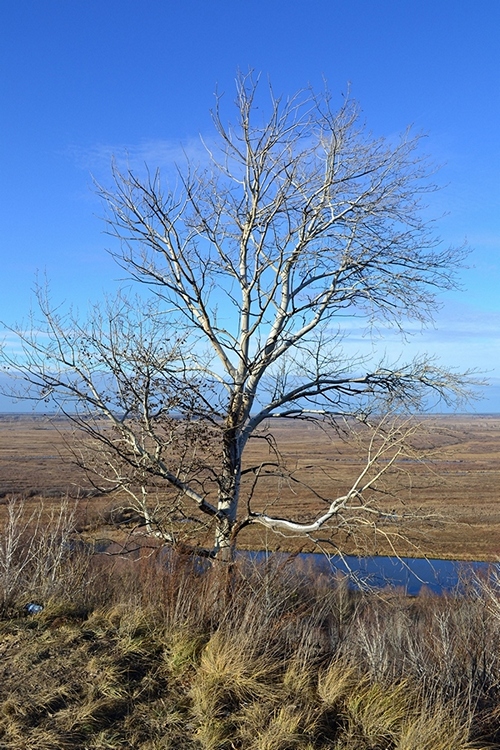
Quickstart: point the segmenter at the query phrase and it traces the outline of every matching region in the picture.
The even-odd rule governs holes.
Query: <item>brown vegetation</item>
[[[426,422],[433,427],[422,440],[431,461],[423,463],[403,463],[400,471],[388,478],[388,494],[384,501],[389,516],[376,519],[381,533],[375,533],[373,526],[360,526],[355,534],[338,531],[332,540],[345,552],[399,553],[414,556],[422,555],[458,559],[499,560],[500,510],[498,456],[500,452],[500,416],[477,415],[440,417]],[[69,422],[28,415],[3,415],[0,419],[0,496],[4,501],[12,494],[30,497],[35,508],[43,497],[45,507],[50,507],[50,499],[68,494],[80,498],[79,511],[80,529],[91,527],[102,535],[117,539],[114,523],[121,515],[109,512],[123,504],[123,499],[114,495],[96,496],[87,476],[72,463],[67,444],[83,439],[74,433]],[[273,427],[277,442],[287,466],[324,497],[341,492],[359,471],[363,457],[356,445],[333,440],[314,425],[283,422]],[[304,520],[322,510],[322,501],[305,487],[268,478],[257,485],[257,506],[279,515]],[[274,535],[253,527],[243,531],[239,539],[239,547],[256,548],[280,546],[283,550],[312,549],[312,543],[306,540]],[[248,446],[246,459],[249,464],[269,460],[269,446],[264,440],[256,440]],[[242,492],[249,491],[251,478]]]
[[[0,625],[0,746],[8,750],[112,750],[225,750],[465,750],[500,747],[500,599],[494,584],[476,582],[460,597],[423,595],[411,600],[393,591],[382,595],[350,592],[342,582],[308,574],[291,561],[263,566],[214,564],[202,574],[189,556],[143,554],[134,560],[73,550],[46,543],[44,529],[38,529],[40,555],[34,555],[9,590],[9,579],[0,574],[4,605]],[[44,604],[41,612],[30,616],[24,607],[30,600]],[[22,545],[10,561],[12,570],[25,560]],[[36,572],[57,558],[64,562],[52,565],[50,579]],[[71,529],[70,515],[60,528]]]

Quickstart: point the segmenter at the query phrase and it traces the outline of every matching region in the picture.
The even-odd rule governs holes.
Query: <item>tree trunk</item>
[[[218,558],[228,561],[232,559],[231,539],[232,531],[236,522],[241,479],[241,431],[238,417],[233,414],[228,417],[223,437],[223,444],[221,473],[219,482],[217,523],[215,534],[215,551]]]

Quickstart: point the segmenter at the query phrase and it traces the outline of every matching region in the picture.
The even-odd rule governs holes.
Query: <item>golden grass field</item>
[[[382,533],[375,534],[372,526],[363,526],[353,535],[337,534],[333,539],[344,552],[426,556],[457,559],[498,560],[500,556],[500,415],[453,416],[424,419],[426,430],[423,440],[432,459],[424,464],[410,462],[402,465],[403,473],[389,480],[391,495],[381,501],[388,511],[395,510],[399,521],[384,520],[380,525]],[[44,497],[44,504],[56,503],[61,495],[81,496],[80,507],[82,518],[95,520],[103,510],[117,500],[111,497],[86,497],[90,481],[67,458],[66,441],[74,438],[71,423],[41,416],[4,414],[0,416],[0,503],[5,504],[9,495],[24,495],[35,505]],[[324,497],[332,497],[343,492],[362,467],[362,459],[354,446],[334,440],[310,424],[282,423],[274,426],[273,432],[287,465]],[[324,504],[313,494],[296,485],[269,480],[260,485],[253,500],[255,508],[300,520],[310,519],[325,508]],[[282,550],[314,549],[309,540],[273,536],[271,532],[252,527],[243,531],[239,539],[240,546],[250,548],[279,545]],[[258,440],[249,444],[246,461],[253,464],[270,459],[266,441]]]

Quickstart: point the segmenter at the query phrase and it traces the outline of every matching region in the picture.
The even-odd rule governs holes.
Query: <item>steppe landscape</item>
[[[0,275],[0,750],[500,750],[500,281],[499,144],[500,2],[372,2],[117,2],[7,1],[1,4]]]
[[[201,570],[189,556],[144,547],[135,555],[94,554],[91,545],[74,545],[75,533],[85,538],[124,540],[124,532],[110,522],[110,509],[120,506],[121,497],[94,494],[87,478],[68,461],[68,439],[77,440],[68,421],[28,415],[3,415],[0,421],[0,513],[4,527],[0,543],[0,747],[12,750],[415,750],[490,750],[500,747],[500,613],[498,572],[487,579],[464,580],[460,592],[411,596],[399,589],[353,591],[342,581],[288,563],[277,555],[260,564],[240,559],[232,566],[217,563]],[[407,463],[403,474],[389,477],[386,519],[377,538],[371,533],[344,539],[345,550],[386,551],[390,539],[398,550],[444,557],[497,560],[500,524],[497,488],[500,416],[444,417],[426,422],[422,445],[434,458],[428,465]],[[333,488],[342,491],[363,465],[353,447],[332,441],[311,426],[276,425],[276,436],[289,464],[325,494]],[[322,508],[318,501],[287,486],[279,493],[268,483],[254,500],[258,506],[306,519]],[[275,536],[250,535],[241,540],[247,546],[277,545]],[[247,461],[265,460],[264,441],[255,441]],[[294,549],[294,541],[280,536],[281,549]],[[403,479],[411,479],[411,492],[403,491]]]
[[[358,529],[354,535],[336,534],[334,541],[344,553],[395,554],[465,560],[497,561],[500,556],[500,498],[499,493],[500,415],[455,415],[425,418],[423,444],[428,458],[422,463],[402,462],[402,472],[389,477],[389,495],[380,502],[388,516],[377,521],[382,533],[375,534],[372,527]],[[13,415],[0,415],[0,501],[4,506],[10,496],[24,497],[33,508],[42,501],[47,509],[57,504],[64,495],[79,499],[79,513],[82,529],[90,528],[99,536],[117,539],[117,530],[104,523],[112,509],[122,502],[116,494],[96,496],[87,477],[72,461],[67,448],[82,440],[67,420],[40,415],[23,414]],[[302,480],[324,497],[341,494],[364,466],[357,446],[335,440],[310,424],[280,422],[272,428],[285,462]],[[297,520],[309,520],[324,509],[319,499],[303,487],[282,483],[278,486],[264,481],[259,485],[253,500],[254,508]],[[313,550],[311,541],[280,536],[252,527],[241,534],[239,546],[251,549],[279,546],[281,550]],[[266,441],[257,440],[249,444],[246,461],[253,464],[269,459]]]

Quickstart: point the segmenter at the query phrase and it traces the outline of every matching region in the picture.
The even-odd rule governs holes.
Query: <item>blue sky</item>
[[[439,232],[446,244],[461,244],[465,238],[472,248],[468,270],[462,273],[463,292],[446,294],[434,328],[414,336],[407,350],[437,352],[444,364],[462,369],[476,367],[487,372],[492,385],[475,409],[500,412],[500,0],[344,0],[311,0],[307,4],[270,0],[186,0],[182,3],[165,0],[4,0],[0,8],[0,319],[10,324],[28,314],[36,272],[47,273],[55,300],[73,302],[80,307],[115,287],[121,274],[104,250],[111,244],[104,233],[103,210],[92,189],[92,175],[105,184],[109,179],[111,156],[168,167],[182,147],[194,148],[199,136],[212,134],[210,115],[215,87],[233,97],[236,70],[251,67],[272,81],[275,91],[289,95],[310,83],[319,89],[325,76],[335,101],[348,87],[360,105],[363,119],[376,135],[390,136],[409,126],[427,133],[426,150],[442,166],[437,179],[444,189],[429,198],[429,212],[440,217]],[[9,407],[0,399],[0,411]]]

